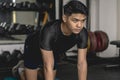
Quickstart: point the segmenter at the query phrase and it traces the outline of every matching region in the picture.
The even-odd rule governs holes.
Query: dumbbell
[[[4,30],[3,26],[0,26],[0,35],[4,35],[5,33],[5,28]]]
[[[22,24],[21,24],[17,26],[15,30],[17,34],[25,34],[27,32],[27,28],[26,25]]]
[[[9,28],[8,31],[10,34],[15,34],[16,30],[16,27],[20,25],[19,23],[12,23]]]
[[[17,5],[17,3],[13,3],[12,5],[13,9],[16,9]]]
[[[30,9],[35,10],[40,10],[41,9],[41,5],[39,5],[35,3],[30,3]]]
[[[10,10],[13,10],[15,5],[13,5],[15,4],[11,2],[6,4],[6,8]]]
[[[0,11],[2,8],[2,4],[4,3],[0,2]]]
[[[2,35],[6,35],[7,31],[7,27],[8,27],[6,23],[7,22],[2,22],[0,25],[0,34]]]
[[[27,31],[26,33],[28,34],[34,32],[35,31],[34,28],[36,28],[32,25],[26,25]]]
[[[11,3],[6,2],[5,8],[8,10],[10,9],[10,5],[9,4]]]
[[[6,66],[9,64],[10,58],[11,55],[9,51],[3,51],[1,55],[1,60],[3,65]]]
[[[0,8],[1,10],[10,9],[10,3],[6,2],[1,2],[0,4]]]
[[[4,56],[3,57],[1,53],[0,55],[0,67],[5,67],[6,65],[6,58]]]
[[[23,55],[21,51],[16,49],[12,52],[12,56],[16,57],[19,61],[20,60],[23,58]]]
[[[21,8],[30,8],[30,2],[28,1],[24,1],[26,2],[21,2]]]
[[[6,2],[2,2],[1,6],[2,4],[2,6],[3,11],[6,7]]]
[[[15,9],[20,9],[22,7],[21,3],[15,3],[16,5]]]
[[[3,60],[1,59],[3,59],[0,53],[0,67],[3,67]]]
[[[17,49],[13,50],[13,52],[11,54],[9,62],[9,66],[12,67],[10,66],[15,66],[18,62],[19,60],[23,59],[23,56],[20,50],[15,50]]]

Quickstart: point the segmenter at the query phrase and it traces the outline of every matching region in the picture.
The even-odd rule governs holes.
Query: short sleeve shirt
[[[64,53],[69,49],[73,47],[73,46],[77,44],[77,47],[81,49],[86,48],[87,48],[88,33],[87,32],[86,28],[83,28],[80,33],[76,34],[72,34],[68,36],[64,35],[61,30],[61,21],[57,20],[53,22],[51,22],[45,25],[41,31],[40,36],[40,48],[51,51],[51,50],[55,53]]]

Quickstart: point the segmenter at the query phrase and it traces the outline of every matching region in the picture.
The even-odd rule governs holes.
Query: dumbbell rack
[[[27,2],[15,3],[10,3],[4,2],[0,2],[0,11],[6,11],[10,12],[15,11],[34,11],[39,13],[38,20],[38,22],[37,27],[41,27],[39,25],[41,24],[39,23],[41,19],[40,20],[41,16],[40,18],[41,14],[41,12],[48,11],[48,12],[52,9],[50,8],[44,8],[39,6],[35,3],[31,3],[26,1]],[[23,52],[24,44],[25,39],[24,41],[25,38],[26,34],[27,33],[20,34],[22,33],[17,33],[18,34],[16,35],[22,36],[20,35],[25,35],[24,37],[24,39],[19,39],[15,37],[15,38],[12,36],[15,35],[17,34],[16,33],[12,33],[13,34],[6,34],[10,36],[7,36],[3,35],[6,39],[7,40],[3,39],[5,40],[0,40],[0,53],[2,53],[4,51],[10,51],[11,54],[14,49],[18,49],[22,52]],[[11,72],[12,67],[6,67],[4,68],[0,67],[0,74],[4,72],[5,73]],[[8,37],[9,39],[10,40],[7,39]],[[14,40],[12,39],[14,38]]]
[[[40,7],[35,3],[31,3],[27,1],[23,2],[17,3],[10,2],[12,3],[8,2],[0,2],[0,11],[6,11],[4,10],[9,11],[35,11],[37,12],[42,11],[46,11],[51,9],[49,9]],[[6,34],[9,36],[3,35],[4,39],[2,40],[0,40],[0,52],[5,51],[3,50],[7,50],[11,51],[16,48],[18,49],[18,48],[23,50],[24,40],[18,40],[20,39],[16,40],[18,39],[15,40],[14,38],[14,41],[12,35],[16,35],[13,33],[11,34]],[[18,36],[23,35],[27,35],[25,33],[21,34],[17,33],[17,35],[20,35]],[[13,49],[9,48],[12,47],[13,47]],[[6,41],[5,39],[6,37]]]
[[[38,16],[37,27],[40,27],[44,25],[45,21],[45,20],[43,20],[44,22],[41,23],[42,18],[41,15],[42,17],[44,13],[45,16],[45,13],[43,12],[47,12],[47,13],[52,12],[52,15],[51,13],[49,14],[53,16],[52,17],[53,19],[50,18],[51,16],[49,18],[50,20],[54,20],[55,18],[55,14],[54,16],[55,12],[52,10],[54,9],[49,6],[42,5],[41,3],[37,3],[26,1],[18,3],[16,3],[10,2],[12,3],[8,2],[0,2],[0,11],[10,11],[8,12],[15,11],[33,11],[38,12]],[[54,3],[52,6],[53,6],[56,4]]]

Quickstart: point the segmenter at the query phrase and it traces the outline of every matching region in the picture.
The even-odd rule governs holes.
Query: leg
[[[38,77],[42,78],[44,80],[44,73],[43,69],[39,69],[38,72]],[[57,70],[56,69],[52,72],[54,72],[54,77],[55,79],[56,75]]]
[[[35,35],[31,35],[33,36],[29,36],[26,40],[25,42],[24,53],[24,60],[25,72],[25,76],[26,80],[37,80],[37,70],[38,72],[37,68],[39,67],[40,60],[41,62],[40,55],[41,57],[40,53],[39,44],[38,45],[39,41],[39,38]]]
[[[25,72],[26,80],[37,80],[37,69],[32,69],[34,70],[26,68],[25,67]]]

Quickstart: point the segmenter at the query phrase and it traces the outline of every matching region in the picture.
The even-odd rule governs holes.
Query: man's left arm
[[[78,49],[78,61],[77,65],[78,71],[78,80],[87,80],[87,58],[86,60],[87,52],[87,48],[83,49]]]

